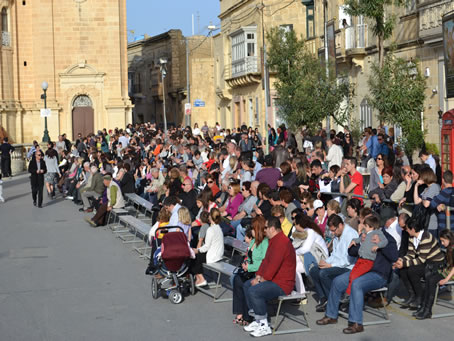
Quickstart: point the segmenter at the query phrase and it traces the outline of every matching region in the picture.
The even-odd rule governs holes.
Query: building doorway
[[[94,133],[94,111],[91,99],[85,95],[80,95],[74,100],[73,105],[72,115],[73,133],[73,139],[80,133],[84,137],[91,133]]]

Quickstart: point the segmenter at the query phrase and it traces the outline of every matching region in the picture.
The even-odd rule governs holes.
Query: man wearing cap
[[[256,178],[255,180],[260,182],[261,183],[266,183],[272,190],[276,189],[277,185],[277,181],[282,179],[281,173],[279,169],[273,167],[273,157],[270,155],[266,155],[264,159],[264,164],[262,169],[257,173]]]
[[[125,205],[124,199],[122,195],[121,190],[118,184],[112,180],[112,175],[105,175],[103,178],[104,187],[105,185],[107,187],[106,194],[106,198],[105,198],[97,211],[96,215],[93,218],[87,217],[85,219],[92,227],[96,227],[104,224],[106,214],[113,209],[119,208],[123,208]]]

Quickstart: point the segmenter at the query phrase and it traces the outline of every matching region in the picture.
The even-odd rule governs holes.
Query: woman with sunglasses
[[[382,173],[383,169],[387,168],[389,166],[388,163],[387,157],[383,154],[378,154],[376,160],[375,159],[376,166],[371,170],[369,186],[369,194],[377,188],[384,188]]]
[[[354,145],[352,137],[350,133],[348,131],[344,136],[344,138],[342,142],[343,153],[344,157],[349,157],[353,156],[353,151]]]

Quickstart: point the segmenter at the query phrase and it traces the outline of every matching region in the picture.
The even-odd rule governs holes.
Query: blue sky
[[[127,24],[128,30],[135,30],[134,36],[139,36],[145,34],[152,36],[165,32],[171,29],[181,29],[184,35],[192,35],[192,14],[194,14],[194,20],[195,34],[200,34],[205,35],[209,32],[206,28],[211,22],[216,25],[219,23],[218,15],[220,10],[220,4],[219,0],[162,0],[158,1],[154,0],[127,0]],[[128,40],[131,40],[132,34],[128,32]]]

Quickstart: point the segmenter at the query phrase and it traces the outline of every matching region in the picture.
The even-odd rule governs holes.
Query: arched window
[[[8,32],[8,15],[7,8],[3,7],[1,12],[2,26],[2,32]]]
[[[75,99],[73,103],[73,107],[92,107],[92,102],[90,98],[86,95],[80,95]]]
[[[363,99],[360,106],[360,115],[361,127],[363,131],[366,127],[368,127],[372,126],[372,110],[368,103],[367,99]]]

